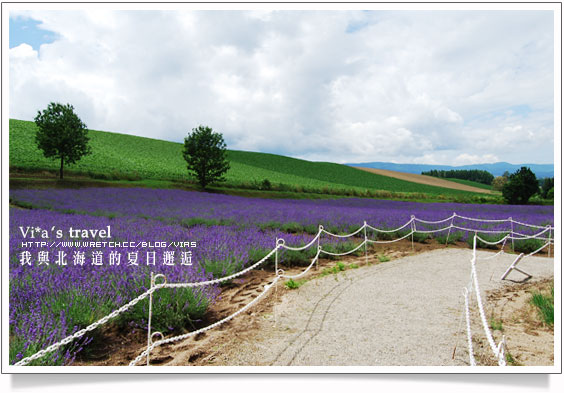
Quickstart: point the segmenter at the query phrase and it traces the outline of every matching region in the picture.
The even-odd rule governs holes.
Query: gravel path
[[[278,287],[278,294],[285,293],[272,318],[253,340],[245,340],[225,354],[224,361],[229,365],[356,366],[405,366],[468,365],[464,325],[459,325],[463,306],[462,288],[469,282],[471,250],[442,249],[340,273],[309,281],[297,290],[289,291]],[[513,255],[503,254],[495,258],[477,262],[478,276],[482,292],[510,284],[511,280],[502,282],[498,279],[514,259]],[[553,276],[553,258],[531,257],[521,262],[519,267],[535,276],[533,280]],[[521,281],[524,276],[513,271],[507,279]],[[479,257],[493,254],[485,252],[478,252]],[[456,342],[457,346],[455,358],[451,359]],[[473,329],[482,328],[474,324]]]

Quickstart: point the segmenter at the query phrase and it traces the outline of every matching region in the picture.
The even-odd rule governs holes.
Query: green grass
[[[470,186],[487,190],[493,190],[491,185],[487,185],[482,183],[466,180],[459,179],[453,178],[444,178],[444,180],[446,180],[454,182],[461,184]]]
[[[307,281],[305,280],[298,280],[294,281],[293,279],[289,279],[289,280],[285,282],[285,286],[289,289],[297,289],[301,286]]]
[[[490,325],[492,329],[492,330],[496,331],[495,330],[503,331],[503,327],[502,322],[501,320],[498,320],[492,317],[490,319]]]
[[[535,292],[533,293],[530,301],[537,309],[539,316],[543,322],[548,325],[553,326],[554,322],[554,287],[552,286],[549,294],[543,294],[539,292]]]
[[[390,261],[390,258],[384,255],[379,255],[377,256],[379,261],[383,263],[386,262]]]
[[[506,361],[507,363],[513,366],[518,366],[520,365],[514,357],[508,352],[506,352],[506,357],[505,355]]]
[[[419,184],[374,174],[343,165],[323,162],[312,162],[273,154],[228,150],[228,156],[231,165],[224,188],[253,189],[269,192],[272,190],[280,192],[305,192],[322,194],[405,199],[424,199],[430,196],[439,200],[467,202],[473,198],[477,203],[490,201],[486,195]],[[91,139],[92,154],[83,158],[76,164],[65,166],[66,174],[84,175],[93,179],[135,182],[158,181],[188,181],[194,183],[194,179],[188,178],[185,161],[182,156],[183,144],[123,134],[90,130],[89,135]],[[10,170],[39,171],[45,170],[54,171],[58,170],[58,163],[43,156],[34,143],[34,138],[36,127],[33,122],[10,119]]]

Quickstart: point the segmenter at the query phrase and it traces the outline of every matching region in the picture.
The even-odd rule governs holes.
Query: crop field
[[[383,190],[393,192],[444,195],[454,197],[481,196],[477,193],[419,184],[360,171],[354,168],[338,164],[307,161],[271,154],[229,150],[228,155],[231,167],[226,176],[230,186],[259,184],[266,179],[273,184],[282,184],[305,189],[325,190],[327,194],[332,190]],[[183,144],[121,134],[91,130],[89,134],[93,153],[83,158],[76,164],[65,167],[66,170],[100,179],[138,180],[142,179],[185,180],[189,178],[182,155]],[[57,170],[59,164],[53,160],[46,159],[37,148],[34,141],[35,126],[33,122],[10,119],[10,167],[31,170]]]
[[[451,178],[445,178],[445,180],[471,186],[474,187],[480,188],[486,190],[492,190],[492,186],[481,183],[468,180],[459,179]]]
[[[141,188],[91,188],[56,190],[11,190],[10,218],[10,363],[26,357],[84,327],[124,304],[148,288],[150,271],[166,274],[169,282],[202,281],[231,274],[259,260],[273,248],[277,237],[285,239],[288,245],[298,246],[311,241],[320,223],[333,232],[351,232],[366,221],[377,228],[396,228],[407,222],[412,214],[427,220],[443,219],[455,212],[469,217],[493,219],[512,218],[519,221],[540,225],[553,224],[553,206],[470,205],[447,203],[422,203],[360,199],[312,200],[270,200],[176,190],[164,190]],[[46,263],[22,263],[22,228],[41,226],[45,223],[54,228],[111,228],[113,242],[134,242],[134,247],[94,247],[82,245],[70,248],[56,246],[48,248],[50,260]],[[216,286],[171,290],[158,297],[153,307],[157,329],[170,332],[176,329],[190,329],[201,320],[222,289]],[[152,249],[141,242],[167,242],[167,250],[179,253],[187,250],[171,242],[196,242],[189,263],[165,264],[158,254],[156,262],[150,263],[147,255]],[[99,332],[95,332],[33,364],[69,364],[84,351],[88,351],[90,341],[97,339]],[[114,322],[116,327],[146,329],[147,301],[142,301]],[[309,264],[312,254],[287,251],[281,254],[281,264]],[[323,237],[321,243],[324,248],[338,252],[351,249],[352,243]],[[35,258],[45,247],[25,247]],[[110,263],[112,252],[122,254],[121,263]],[[138,264],[130,263],[128,253],[139,253]],[[90,254],[99,251],[101,264],[91,261]],[[55,261],[60,253],[66,254],[66,266]],[[56,242],[82,240],[64,236]],[[81,264],[74,255],[87,255]],[[488,227],[501,229],[506,223]],[[484,227],[467,222],[477,230]],[[97,237],[97,241],[109,240]]]

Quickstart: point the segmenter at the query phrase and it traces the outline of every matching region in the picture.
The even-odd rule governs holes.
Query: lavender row
[[[12,363],[56,342],[102,317],[149,289],[150,272],[165,274],[169,282],[197,282],[228,275],[259,259],[275,246],[276,237],[284,237],[287,244],[297,246],[307,243],[314,237],[306,234],[290,235],[275,231],[265,231],[251,227],[229,226],[196,227],[187,228],[155,220],[132,217],[109,217],[68,214],[45,210],[28,210],[11,208],[10,213],[10,328],[12,337],[10,359]],[[54,228],[64,229],[62,238],[56,239],[56,243],[65,241],[75,243],[79,240],[68,238],[68,228],[107,228],[111,229],[113,242],[150,243],[167,242],[166,251],[183,252],[187,248],[169,247],[171,242],[195,243],[196,247],[191,248],[191,265],[181,264],[179,260],[172,265],[165,265],[157,259],[153,266],[141,257],[137,265],[128,264],[124,257],[119,263],[108,264],[112,252],[124,256],[134,252],[142,256],[156,250],[151,247],[92,247],[79,245],[90,240],[102,242],[110,239],[81,239],[77,247],[42,247],[39,242],[46,239],[24,237],[20,228]],[[183,291],[184,304],[178,305],[178,298],[167,294],[156,296],[155,313],[159,322],[159,307],[164,330],[170,330],[187,321],[175,320],[172,314],[191,314],[188,318],[200,318],[208,307],[215,301],[220,291],[216,284]],[[42,364],[69,364],[94,336],[89,336],[73,346],[46,358]],[[148,304],[143,303],[123,319],[144,327]],[[87,257],[83,264],[73,262],[71,256],[81,252]],[[55,256],[61,252],[68,255],[65,265],[55,263]],[[101,254],[101,264],[92,264],[89,258],[94,251]],[[50,254],[46,262],[38,263],[38,256],[41,252]],[[29,264],[22,260],[23,252],[33,257]],[[166,310],[172,303],[179,308],[172,313]]]
[[[62,211],[85,212],[89,214],[160,218],[189,226],[201,222],[221,223],[279,228],[292,231],[291,223],[299,224],[298,228],[315,234],[320,223],[328,229],[345,232],[354,230],[366,220],[370,225],[380,228],[393,228],[403,225],[413,215],[425,220],[440,220],[450,216],[454,212],[463,216],[486,219],[506,219],[510,217],[517,221],[544,226],[553,224],[553,206],[482,205],[453,203],[425,203],[364,199],[306,200],[279,200],[242,197],[180,190],[133,188],[90,188],[71,190],[14,190],[10,197],[21,203]],[[467,221],[463,223],[458,219],[457,223],[464,227],[475,229],[493,228],[491,224]],[[505,223],[497,225],[504,230],[510,227]]]

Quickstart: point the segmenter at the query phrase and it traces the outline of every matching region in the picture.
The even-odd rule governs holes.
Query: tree
[[[191,133],[185,138],[183,155],[187,163],[189,173],[195,175],[201,187],[204,189],[211,183],[218,181],[225,181],[224,174],[229,170],[230,166],[226,156],[226,146],[222,134],[213,132],[209,127],[200,125],[198,128],[193,128]]]
[[[503,188],[506,183],[507,183],[508,179],[507,177],[503,176],[498,176],[497,178],[496,176],[492,182],[492,188],[497,191],[502,191]]]
[[[63,168],[64,164],[71,164],[75,163],[85,155],[90,154],[91,150],[88,145],[89,139],[87,135],[88,131],[86,126],[74,112],[73,106],[69,104],[63,105],[59,103],[51,102],[43,112],[39,111],[34,120],[37,126],[35,140],[39,149],[43,151],[44,156],[48,158],[52,158],[60,160],[60,179],[63,179]]]
[[[541,190],[541,194],[543,198],[547,199],[549,191],[554,188],[554,178],[545,178],[542,182]]]
[[[528,167],[521,167],[519,170],[509,176],[508,182],[504,186],[502,190],[502,194],[505,200],[510,204],[526,204],[531,196],[532,196],[539,191],[538,181],[534,173]]]

